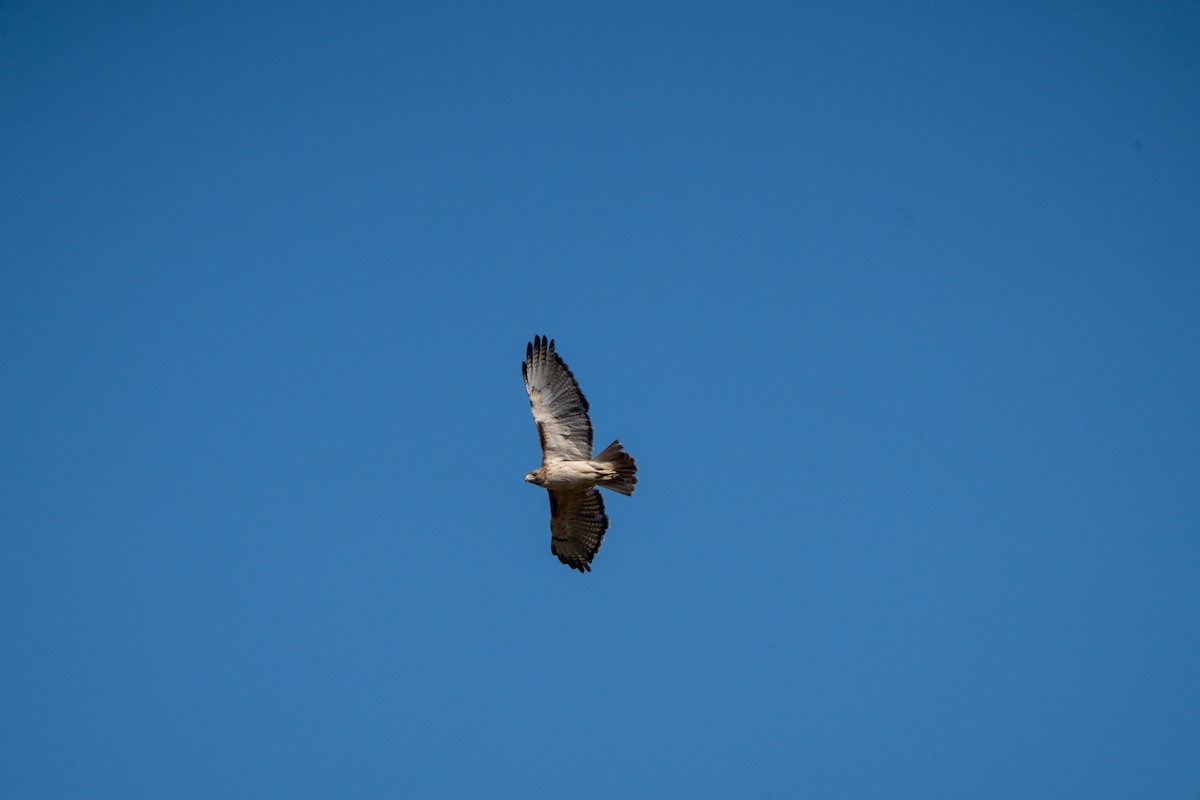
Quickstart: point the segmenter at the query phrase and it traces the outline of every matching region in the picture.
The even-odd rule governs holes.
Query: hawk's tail
[[[637,466],[635,459],[624,451],[620,441],[615,441],[600,453],[592,458],[591,462],[606,473],[597,485],[624,495],[632,495],[636,481]]]

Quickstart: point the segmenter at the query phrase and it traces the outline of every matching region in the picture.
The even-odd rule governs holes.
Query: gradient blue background
[[[5,3],[0,6],[0,403],[0,794],[11,798],[424,797],[1200,798],[1200,6],[1196,3],[711,3]],[[598,444],[620,436],[642,467],[635,497],[608,496],[612,528],[590,576],[569,571],[550,556],[545,493],[521,482],[540,457],[518,367],[532,334],[553,335],[592,403]]]

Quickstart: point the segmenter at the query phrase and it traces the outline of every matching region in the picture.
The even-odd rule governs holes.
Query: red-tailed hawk
[[[550,501],[551,552],[563,563],[582,572],[590,571],[590,564],[600,547],[609,524],[597,486],[629,496],[633,493],[637,469],[635,459],[624,452],[620,441],[615,441],[596,456],[592,456],[593,432],[588,415],[589,405],[567,365],[555,351],[553,341],[537,335],[528,346],[522,372],[543,453],[542,467],[526,474],[525,481],[547,488]]]

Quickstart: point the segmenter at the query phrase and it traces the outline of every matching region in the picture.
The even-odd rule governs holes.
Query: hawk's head
[[[541,486],[544,482],[539,470],[535,470],[526,474],[525,481]]]

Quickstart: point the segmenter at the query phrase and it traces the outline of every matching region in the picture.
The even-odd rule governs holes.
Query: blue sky
[[[0,627],[0,793],[9,798],[414,797],[1198,797],[1200,771],[1200,7],[1195,2],[833,4],[57,3],[0,4],[0,412]],[[620,437],[641,467],[636,495],[607,497],[611,529],[590,575],[571,572],[550,555],[546,496],[521,480],[540,458],[518,366],[534,333],[552,335],[591,400],[597,443]]]

